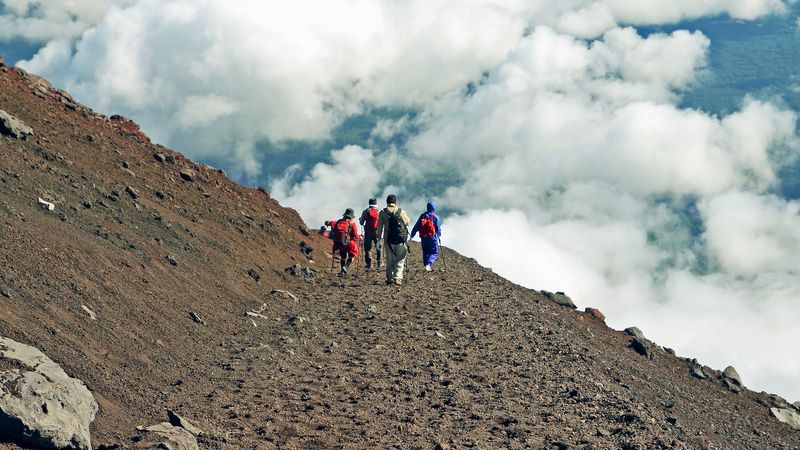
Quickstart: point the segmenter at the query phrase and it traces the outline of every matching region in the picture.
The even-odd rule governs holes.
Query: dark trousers
[[[364,251],[365,267],[370,269],[372,261],[371,255],[371,251],[374,247],[376,255],[377,261],[377,266],[380,267],[381,263],[381,250],[380,241],[375,237],[365,236],[363,243]]]
[[[342,249],[344,250],[339,250],[340,258],[340,266],[343,268],[349,267],[351,264],[353,260],[353,255],[346,250]]]

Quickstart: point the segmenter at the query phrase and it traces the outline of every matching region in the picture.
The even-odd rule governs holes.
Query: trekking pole
[[[335,263],[336,257],[336,253],[337,252],[333,251],[331,257],[331,264],[329,272],[331,274],[333,274]]]
[[[440,254],[442,258],[443,270],[446,271],[447,267],[445,255],[444,248],[442,245],[442,240],[440,236],[439,238],[439,246]]]

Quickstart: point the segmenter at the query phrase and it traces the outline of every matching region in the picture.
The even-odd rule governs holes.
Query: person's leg
[[[386,257],[386,276],[387,282],[392,282],[395,280],[395,276],[397,261],[397,257],[395,253],[394,248],[391,244],[387,244],[385,249]]]
[[[393,246],[396,253],[397,260],[396,263],[396,270],[394,279],[402,283],[404,272],[405,261],[407,253],[407,248],[405,244],[398,244],[400,245]]]
[[[423,252],[423,264],[426,266],[431,266],[436,260],[438,256],[438,241],[434,238],[423,238],[422,242]]]
[[[371,261],[370,253],[372,249],[374,239],[369,237],[365,237],[363,244],[365,267],[365,269],[369,269],[371,266]]]
[[[376,256],[377,264],[377,268],[381,267],[382,246],[380,241],[376,238],[375,242]]]
[[[347,258],[348,254],[346,250],[342,249],[339,250],[340,260],[340,273],[344,274],[346,272]]]

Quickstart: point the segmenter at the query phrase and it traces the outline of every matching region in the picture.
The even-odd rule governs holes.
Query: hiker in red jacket
[[[371,268],[372,259],[370,254],[373,246],[375,249],[377,264],[376,268],[381,268],[381,242],[377,235],[377,231],[380,211],[377,207],[377,201],[374,197],[369,200],[369,207],[363,211],[359,219],[359,223],[364,227],[364,239],[363,243],[364,251],[365,267],[367,270]]]
[[[333,252],[335,256],[338,251],[340,258],[340,275],[345,275],[354,258],[358,256],[358,241],[361,237],[358,232],[358,228],[354,220],[354,210],[351,208],[347,208],[342,218],[337,221],[331,223],[331,234],[333,241]]]

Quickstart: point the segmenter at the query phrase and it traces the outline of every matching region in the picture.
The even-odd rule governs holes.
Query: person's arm
[[[367,210],[363,210],[361,215],[359,219],[359,224],[363,226],[364,226],[366,222]]]
[[[437,238],[442,236],[441,235],[441,224],[440,219],[438,215],[434,215],[433,218],[434,226],[435,224],[436,234]]]
[[[406,227],[410,225],[410,219],[404,209],[401,209],[400,212],[400,217],[406,226]]]
[[[384,233],[383,235],[385,222],[386,221],[385,217],[385,213],[383,210],[379,212],[378,229],[377,227],[376,237],[379,241],[383,239]]]
[[[422,218],[423,218],[424,214],[418,218],[418,219],[411,232],[410,238],[413,239],[418,232],[420,227]]]
[[[361,237],[358,231],[358,227],[355,223],[354,221],[351,222],[352,226],[351,225],[352,233],[352,238],[355,240],[357,240],[361,238]]]

